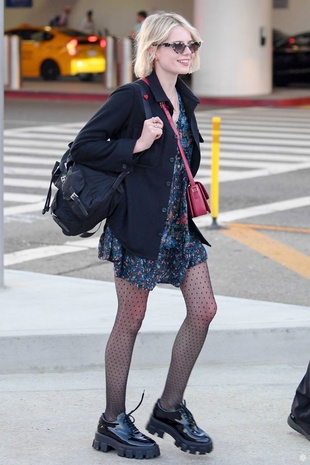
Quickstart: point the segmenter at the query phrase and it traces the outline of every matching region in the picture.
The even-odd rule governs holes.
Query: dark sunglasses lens
[[[176,53],[181,54],[183,53],[186,47],[187,46],[183,43],[177,43],[173,44],[173,49],[174,49]]]
[[[198,49],[200,45],[198,42],[190,42],[189,44],[179,43],[173,43],[172,46],[175,52],[179,54],[183,54],[186,47],[188,47],[191,53],[195,53]]]
[[[190,43],[188,46],[191,52],[194,53],[197,51],[200,45],[198,42],[192,42],[194,43]]]

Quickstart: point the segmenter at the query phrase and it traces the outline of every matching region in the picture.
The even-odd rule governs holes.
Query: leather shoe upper
[[[151,439],[143,434],[135,427],[133,418],[129,415],[121,412],[118,416],[116,421],[111,422],[106,420],[103,413],[99,420],[97,431],[101,434],[111,437],[122,443],[126,445],[137,446],[137,447],[142,446],[149,446],[156,445],[156,442]]]
[[[162,422],[174,428],[182,437],[188,441],[193,441],[201,443],[205,443],[211,441],[210,437],[197,425],[192,414],[186,407],[185,401],[177,406],[175,411],[164,411],[160,405],[159,401],[156,402],[153,412],[153,417]]]

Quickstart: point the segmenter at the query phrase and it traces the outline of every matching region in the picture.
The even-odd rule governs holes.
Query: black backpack
[[[88,232],[113,213],[120,200],[124,190],[121,184],[123,180],[129,171],[118,173],[100,171],[72,161],[69,148],[62,157],[59,163],[57,160],[52,171],[51,180],[42,214],[44,214],[50,210],[53,219],[67,236],[75,236],[88,237],[95,233]],[[50,206],[53,183],[57,190]]]
[[[88,237],[95,233],[90,231],[114,212],[124,192],[122,182],[130,171],[125,171],[119,173],[96,170],[82,164],[73,161],[70,154],[71,142],[67,151],[65,152],[60,161],[57,160],[53,168],[49,187],[45,203],[41,214],[44,214],[50,210],[53,219],[67,236],[75,236]],[[138,84],[141,93],[146,117],[147,119],[152,117],[150,106],[145,96],[145,92],[142,86]],[[51,204],[52,189],[52,183],[57,189]],[[143,153],[134,158],[133,165],[138,161]]]

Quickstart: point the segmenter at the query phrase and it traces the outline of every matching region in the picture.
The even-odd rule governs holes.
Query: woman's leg
[[[181,290],[186,304],[187,314],[185,319],[176,337],[173,348],[171,362],[164,390],[160,400],[160,404],[164,410],[172,410],[183,401],[183,396],[189,377],[206,338],[209,326],[216,313],[217,307],[211,284],[207,263],[205,262],[189,269],[181,286]]]
[[[127,381],[135,340],[144,318],[145,314],[149,291],[141,289],[125,280],[119,278],[115,278],[116,291],[118,302],[118,309],[114,325],[107,344],[105,354],[106,390],[106,403],[105,418],[109,421],[114,421],[120,413],[125,412],[125,402]]]

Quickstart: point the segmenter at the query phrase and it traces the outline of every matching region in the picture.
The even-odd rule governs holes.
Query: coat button
[[[170,187],[171,186],[171,182],[169,181],[167,181],[166,184],[166,186]]]
[[[174,157],[170,157],[169,161],[172,163],[175,161]]]
[[[128,167],[127,166],[126,164],[123,164],[122,167],[124,170]]]
[[[162,208],[162,212],[165,213],[167,212],[167,210],[164,206],[164,208]]]
[[[174,135],[174,138],[177,139],[178,139],[178,137],[175,133]]]

